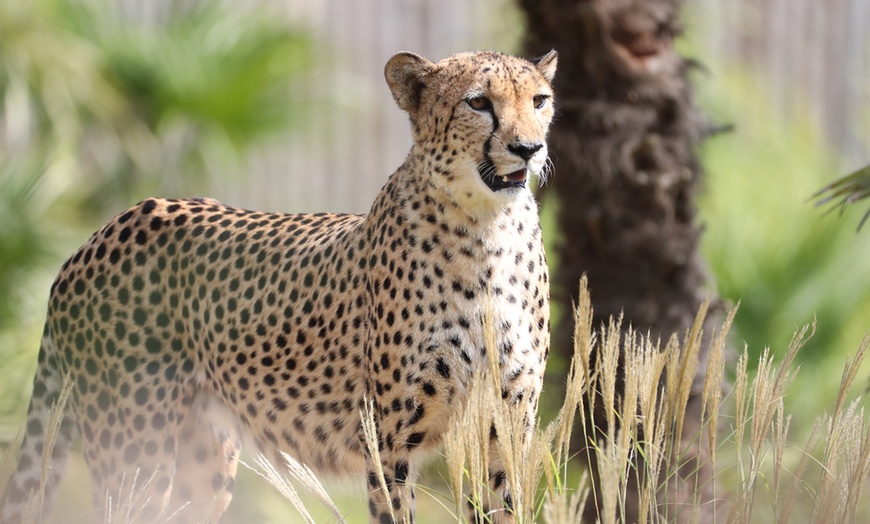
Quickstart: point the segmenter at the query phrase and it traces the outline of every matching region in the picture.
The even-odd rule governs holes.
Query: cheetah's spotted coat
[[[413,501],[412,488],[423,453],[438,445],[447,421],[460,405],[473,371],[487,365],[481,324],[487,293],[494,313],[504,401],[518,405],[529,398],[526,421],[534,421],[549,341],[548,276],[536,203],[526,184],[529,174],[540,175],[547,159],[546,134],[553,113],[551,83],[556,64],[555,52],[533,61],[487,52],[454,55],[435,64],[412,53],[399,53],[389,61],[384,72],[398,105],[410,114],[414,143],[407,159],[385,185],[367,215],[263,213],[238,209],[210,200],[146,200],[110,221],[65,263],[53,286],[17,472],[4,497],[3,524],[19,522],[23,505],[40,485],[41,455],[49,410],[68,375],[74,385],[54,451],[47,486],[46,507],[60,478],[74,427],[82,434],[84,453],[94,481],[97,522],[133,488],[144,493],[134,514],[147,523],[160,513],[178,521],[215,522],[230,501],[240,445],[245,436],[276,462],[279,449],[322,472],[368,474],[371,522],[392,521],[363,444],[359,413],[365,396],[374,401],[382,464],[397,516]],[[510,489],[493,454],[490,483],[498,499],[510,505]],[[513,521],[508,508],[485,508],[498,523]]]

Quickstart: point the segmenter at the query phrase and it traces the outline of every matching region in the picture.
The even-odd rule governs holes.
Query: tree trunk
[[[562,238],[556,246],[553,295],[562,312],[554,328],[551,354],[568,361],[572,353],[572,312],[581,275],[587,273],[597,326],[623,314],[623,326],[665,341],[674,333],[681,335],[690,327],[701,304],[710,296],[706,266],[698,251],[700,228],[696,222],[695,194],[702,172],[695,150],[709,130],[695,106],[686,73],[694,66],[675,51],[671,42],[680,32],[677,16],[681,0],[519,0],[528,20],[525,51],[531,57],[555,48],[559,53],[559,69],[555,81],[557,113],[549,142],[555,169],[550,188],[544,191],[543,206],[554,206]],[[700,393],[690,400],[687,421],[696,420],[683,431],[684,438],[698,440]],[[549,375],[548,385],[558,387],[565,377]],[[628,501],[627,519],[631,522],[636,501]],[[704,332],[710,335],[714,321],[709,315]],[[605,430],[600,416],[595,422],[597,431]],[[720,309],[716,301],[710,311]]]

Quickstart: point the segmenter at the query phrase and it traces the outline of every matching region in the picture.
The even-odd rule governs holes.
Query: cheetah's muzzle
[[[521,169],[506,175],[486,174],[491,173],[494,168],[488,166],[478,169],[483,180],[494,193],[509,188],[525,188],[527,177],[527,169]]]

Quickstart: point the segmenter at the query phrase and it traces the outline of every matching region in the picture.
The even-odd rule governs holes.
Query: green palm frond
[[[257,10],[222,2],[206,2],[182,3],[166,12],[156,23],[120,19],[106,0],[92,0],[87,2],[61,2],[65,22],[71,32],[96,45],[104,55],[106,74],[135,105],[137,116],[158,132],[172,121],[183,120],[196,127],[201,136],[216,133],[227,136],[233,145],[241,149],[254,138],[288,126],[300,104],[293,104],[288,94],[289,82],[311,66],[310,39],[306,33],[292,27],[282,17],[268,16]]]
[[[262,3],[230,2],[219,0],[161,1],[138,4],[111,0],[32,0],[25,2],[0,2],[0,253],[0,332],[15,324],[22,297],[32,296],[33,275],[58,265],[60,256],[80,243],[105,217],[147,194],[161,193],[172,196],[208,193],[211,181],[240,172],[247,152],[294,127],[313,104],[295,102],[291,86],[306,85],[305,74],[311,67],[313,42],[308,33],[294,26],[286,16]],[[47,224],[47,216],[60,217]]]
[[[40,189],[45,179],[48,162],[44,150],[35,149],[21,154],[10,154],[0,149],[0,156],[6,157],[0,165],[0,297],[0,330],[13,326],[20,320],[20,307],[22,303],[22,282],[33,268],[53,258],[51,236],[40,221],[40,213],[49,203]]]
[[[870,165],[867,166],[841,178],[832,183],[825,186],[815,193],[811,198],[816,200],[816,207],[831,204],[826,214],[838,209],[841,215],[849,205],[870,196]],[[862,217],[857,227],[858,231],[870,217],[870,207]]]

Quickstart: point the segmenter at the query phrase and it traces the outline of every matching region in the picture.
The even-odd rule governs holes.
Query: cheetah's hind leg
[[[165,395],[151,394],[131,411],[130,405],[115,414],[111,408],[99,427],[103,428],[96,438],[83,441],[85,456],[94,481],[94,496],[99,522],[199,524],[219,522],[232,497],[232,490],[238,462],[240,439],[235,422],[225,407],[207,393],[175,383]],[[130,421],[134,431],[131,436],[123,430],[111,431],[114,416]]]
[[[218,523],[230,503],[238,464],[241,445],[241,438],[236,419],[222,403],[207,393],[200,392],[195,397],[186,416],[180,425],[176,447],[176,470],[169,507],[174,513],[172,522]]]
[[[25,519],[40,522],[50,509],[65,468],[71,440],[73,436],[74,422],[70,411],[66,406],[71,384],[65,384],[58,371],[50,336],[46,334],[42,341],[36,374],[33,383],[33,393],[29,404],[26,424],[18,458],[17,468],[4,493],[0,493],[0,521],[4,524],[16,524]],[[51,429],[54,425],[56,432]]]

